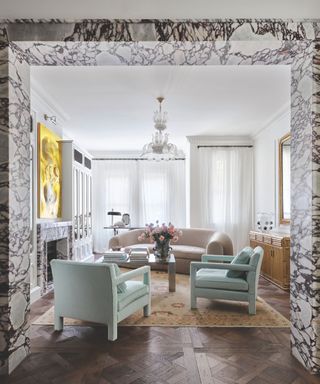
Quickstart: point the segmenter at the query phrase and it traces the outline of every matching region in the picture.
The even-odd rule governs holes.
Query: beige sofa
[[[186,228],[185,229],[181,229],[183,233],[175,243],[171,242],[171,244],[176,260],[176,271],[179,273],[189,274],[190,264],[191,261],[201,261],[201,254],[228,255],[233,255],[233,247],[231,239],[225,233],[217,232],[208,229]],[[147,247],[152,253],[153,243],[137,240],[139,236],[144,230],[137,229],[122,233],[117,236],[112,237],[109,242],[109,248],[126,248]],[[161,264],[154,265],[155,269],[165,269]]]

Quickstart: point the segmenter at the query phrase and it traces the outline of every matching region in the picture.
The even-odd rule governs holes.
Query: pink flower
[[[139,242],[148,238],[152,244],[153,241],[160,241],[162,242],[167,239],[172,239],[175,243],[182,234],[182,231],[175,228],[173,224],[170,221],[167,226],[164,222],[160,226],[158,219],[155,226],[153,223],[148,224],[147,223],[144,231],[138,238]]]

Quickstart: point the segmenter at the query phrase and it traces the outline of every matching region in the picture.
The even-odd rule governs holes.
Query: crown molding
[[[286,103],[273,115],[272,115],[270,119],[265,122],[258,130],[258,131],[253,134],[252,135],[251,137],[253,140],[257,138],[264,130],[268,128],[274,123],[284,117],[288,114],[290,114],[290,103]]]
[[[37,104],[40,104],[44,111],[49,108],[48,115],[52,114],[56,115],[57,119],[57,125],[61,126],[66,125],[69,120],[70,120],[70,116],[65,112],[61,106],[52,96],[48,94],[42,86],[37,81],[32,78],[31,80],[31,84],[30,88],[31,98],[33,98]]]
[[[247,135],[241,135],[237,136],[187,136],[187,138],[188,142],[192,145],[236,145],[240,144],[247,145],[252,145],[253,141],[251,137]]]

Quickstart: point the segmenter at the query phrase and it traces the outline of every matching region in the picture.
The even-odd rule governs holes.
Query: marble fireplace
[[[48,263],[48,253],[50,253],[50,259],[55,258],[69,260],[73,259],[73,251],[72,246],[73,242],[72,238],[73,234],[72,227],[72,222],[66,221],[68,222],[45,222],[37,224],[37,278],[41,291],[41,295],[45,294],[51,288],[52,280],[50,277],[50,267]]]

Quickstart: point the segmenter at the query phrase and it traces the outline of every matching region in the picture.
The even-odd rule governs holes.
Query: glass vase
[[[162,261],[166,261],[169,258],[170,252],[172,249],[170,245],[170,239],[162,241],[157,241],[155,242],[154,253],[157,258]]]

